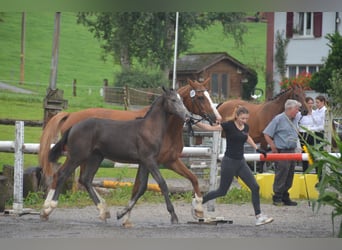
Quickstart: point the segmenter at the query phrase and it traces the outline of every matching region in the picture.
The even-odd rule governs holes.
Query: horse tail
[[[63,135],[61,139],[57,142],[49,152],[48,157],[49,162],[56,163],[58,159],[62,156],[62,154],[64,147],[67,143],[69,133],[71,129],[70,127]],[[50,163],[49,166],[51,166]],[[51,170],[50,168],[49,170]]]
[[[49,171],[53,169],[52,168],[51,164],[48,159],[48,154],[50,150],[51,146],[52,143],[56,141],[59,132],[62,125],[68,117],[69,117],[70,113],[65,112],[61,112],[56,115],[52,117],[46,125],[44,129],[40,138],[40,145],[38,153],[38,157],[41,168],[42,167],[44,175],[52,175],[52,172]]]

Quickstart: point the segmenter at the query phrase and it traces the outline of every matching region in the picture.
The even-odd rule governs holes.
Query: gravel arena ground
[[[133,228],[122,228],[120,220],[116,220],[116,212],[123,207],[110,207],[111,217],[105,222],[98,220],[98,212],[94,206],[82,208],[57,208],[51,215],[49,221],[41,221],[38,214],[28,214],[20,216],[8,215],[0,215],[0,239],[17,238],[25,239],[72,238],[190,238],[308,238],[328,238],[333,237],[333,231],[331,219],[331,207],[326,206],[321,208],[318,213],[313,213],[312,206],[308,206],[308,201],[301,200],[297,207],[276,207],[270,204],[262,204],[262,211],[270,216],[274,217],[274,223],[255,227],[255,219],[253,215],[252,205],[249,203],[241,205],[231,204],[215,204],[215,212],[208,212],[205,205],[205,217],[222,216],[229,220],[233,220],[233,224],[221,224],[215,225],[195,224],[187,223],[193,220],[190,210],[190,204],[179,202],[174,203],[175,209],[179,219],[179,224],[172,224],[164,203],[156,204],[143,203],[136,205],[131,218],[134,224]],[[335,231],[340,223],[336,221]]]

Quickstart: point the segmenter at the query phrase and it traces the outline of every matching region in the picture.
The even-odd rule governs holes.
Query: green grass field
[[[13,93],[8,91],[0,90],[0,118],[8,118],[20,120],[43,120],[43,99],[49,84],[52,48],[52,42],[55,16],[53,12],[28,12],[26,18],[25,63],[25,83],[19,86],[20,74],[21,13],[11,12],[3,15],[4,22],[0,23],[0,81],[34,91],[36,94],[30,95]],[[84,26],[76,24],[76,13],[62,12],[61,17],[57,87],[64,91],[64,99],[68,99],[68,113],[90,107],[103,107],[115,109],[122,109],[122,107],[105,104],[99,92],[106,77],[111,84],[114,78],[114,74],[120,70],[120,66],[113,63],[112,58],[108,57],[106,63],[102,59],[102,51],[100,44]],[[188,52],[208,52],[225,51],[247,65],[255,69],[258,73],[258,87],[264,88],[264,76],[266,41],[266,23],[247,23],[249,31],[244,38],[245,44],[240,48],[236,48],[233,39],[223,36],[221,25],[216,25],[204,31],[196,31],[192,42],[194,47]],[[25,143],[38,143],[41,133],[41,128],[35,128],[25,127]],[[14,140],[14,126],[8,126],[0,125],[0,140]],[[0,167],[4,164],[13,165],[14,158],[13,154],[0,152]],[[24,160],[25,167],[37,165],[37,155],[25,155]],[[77,97],[72,96],[72,80],[77,78]]]

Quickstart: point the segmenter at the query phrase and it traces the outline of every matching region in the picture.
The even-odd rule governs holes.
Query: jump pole
[[[308,154],[306,153],[268,153],[266,158],[265,156],[264,158],[263,154],[255,153],[247,153],[249,154],[244,154],[245,160],[248,161],[282,161],[286,160],[297,161],[307,161],[308,159]],[[219,158],[221,159],[223,158],[223,154],[220,154]]]

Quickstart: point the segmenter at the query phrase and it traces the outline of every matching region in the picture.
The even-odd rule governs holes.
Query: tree
[[[322,68],[317,72],[312,75],[312,79],[310,83],[310,87],[318,92],[327,93],[329,89],[332,89],[331,80],[333,71],[337,70],[342,68],[342,37],[338,32],[333,34],[329,34],[325,37],[329,40],[329,45],[330,49],[328,56]]]
[[[118,60],[124,69],[130,69],[135,60],[145,66],[163,71],[165,75],[168,73],[173,61],[176,15],[172,12],[108,12],[104,13],[78,13],[78,22],[88,27],[95,37],[104,42],[102,46],[106,55],[111,54],[117,62]],[[235,38],[236,44],[242,44],[242,36],[247,30],[246,26],[241,23],[245,14],[239,12],[233,13],[216,13],[212,12],[206,13],[184,12],[179,14],[178,39],[178,55],[188,50],[191,46],[190,42],[196,28],[197,29],[205,29],[216,22],[220,22],[223,26],[225,35],[231,35]]]

